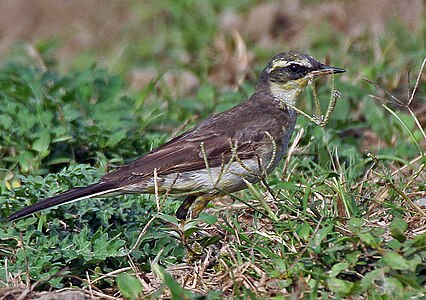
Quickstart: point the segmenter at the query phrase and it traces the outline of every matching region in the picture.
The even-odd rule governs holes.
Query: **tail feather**
[[[38,202],[10,215],[7,221],[12,221],[42,210],[53,207],[63,204],[81,200],[89,198],[103,196],[109,194],[119,194],[120,188],[104,182],[100,182],[85,187],[77,188],[72,189],[64,193],[48,198],[43,199]]]

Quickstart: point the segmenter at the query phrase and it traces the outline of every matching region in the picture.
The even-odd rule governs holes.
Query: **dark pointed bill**
[[[312,75],[317,76],[329,74],[333,74],[342,73],[346,72],[346,70],[340,68],[328,66],[326,65],[321,65],[318,70],[313,71],[312,74]]]

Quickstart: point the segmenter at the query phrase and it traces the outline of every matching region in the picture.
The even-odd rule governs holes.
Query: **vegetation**
[[[156,20],[156,35],[125,46],[124,52],[113,65],[97,66],[75,57],[73,70],[56,62],[57,42],[42,40],[28,51],[22,48],[5,58],[0,74],[0,295],[20,296],[25,293],[72,287],[81,289],[93,297],[170,297],[174,299],[283,299],[290,297],[317,299],[356,297],[378,299],[422,299],[426,293],[426,146],[425,23],[416,24],[415,31],[394,20],[378,38],[373,34],[347,35],[322,22],[309,37],[309,44],[282,43],[282,36],[275,32],[264,32],[271,41],[271,48],[260,47],[259,38],[246,32],[231,34],[223,30],[219,21],[226,12],[233,11],[238,17],[251,14],[229,0],[223,8],[218,2],[168,1],[167,6],[151,4],[141,16],[144,20]],[[314,91],[325,111],[335,88],[341,95],[325,126],[319,126],[306,117],[300,115],[287,159],[264,182],[216,201],[205,213],[183,225],[173,216],[181,199],[143,195],[131,195],[89,200],[62,206],[9,224],[5,222],[8,215],[24,206],[73,187],[89,184],[113,168],[135,159],[211,114],[232,107],[253,92],[257,75],[271,56],[290,47],[309,53],[322,60],[326,57],[331,65],[349,70],[342,76],[319,81],[300,98],[299,108],[310,115],[315,113]],[[141,89],[131,88],[136,68],[143,76],[152,66],[159,70]],[[164,22],[157,21],[165,15]]]

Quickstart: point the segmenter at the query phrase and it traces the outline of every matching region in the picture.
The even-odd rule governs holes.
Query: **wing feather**
[[[213,132],[207,132],[203,131],[203,134],[197,134],[180,136],[172,140],[142,157],[102,177],[102,181],[121,180],[129,180],[135,177],[145,177],[152,176],[155,168],[159,176],[168,174],[201,169],[206,167],[205,160],[206,158],[210,167],[214,167],[229,162],[233,154],[232,148],[236,145],[237,152],[239,159],[244,159],[255,155],[256,144],[262,140],[264,135],[254,132],[246,132],[244,135],[239,132],[237,137],[235,131]]]
[[[263,98],[255,93],[250,100],[229,110],[206,119],[191,130],[186,132],[140,158],[102,177],[102,181],[122,181],[122,185],[130,184],[143,178],[153,176],[155,168],[158,176],[202,169],[206,166],[206,158],[210,167],[215,167],[228,162],[234,154],[232,145],[237,145],[237,154],[240,159],[253,158],[258,154],[257,150],[266,143],[271,141],[265,130],[280,140],[274,141],[280,144],[285,130],[293,120],[279,109],[261,103]]]

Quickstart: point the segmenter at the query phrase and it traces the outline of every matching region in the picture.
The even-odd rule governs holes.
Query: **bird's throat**
[[[284,104],[287,104],[291,106],[295,106],[297,98],[307,84],[308,80],[302,77],[301,79],[290,81],[283,84],[279,83],[271,82],[270,85],[270,92],[272,96]]]

